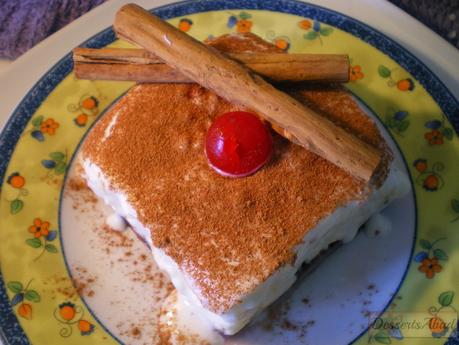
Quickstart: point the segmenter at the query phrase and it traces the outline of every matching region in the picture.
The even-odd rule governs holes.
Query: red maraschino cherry
[[[269,130],[263,122],[255,115],[251,113],[242,111],[224,113],[216,118],[207,133],[205,149],[208,161],[211,167],[220,174],[226,177],[244,177],[254,173],[267,163],[271,156],[273,147],[273,142]]]

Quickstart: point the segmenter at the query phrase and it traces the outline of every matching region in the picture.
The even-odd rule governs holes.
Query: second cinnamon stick
[[[141,82],[170,83],[189,83],[194,81],[166,64],[161,59],[145,50],[141,49],[111,48],[96,49],[84,48],[77,48],[73,50],[74,70],[77,77],[81,79],[100,80],[119,80]],[[349,60],[347,55],[333,54],[296,54],[274,53],[247,53],[245,54],[225,54],[230,58],[243,64],[253,71],[264,77],[277,82],[292,82],[309,81],[332,82],[348,82]]]

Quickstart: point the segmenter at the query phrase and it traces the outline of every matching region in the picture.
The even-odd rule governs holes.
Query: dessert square
[[[195,308],[204,314],[214,327],[226,334],[234,334],[287,290],[296,280],[296,273],[304,262],[309,262],[332,243],[351,240],[363,224],[392,200],[404,194],[408,187],[408,178],[393,165],[391,152],[374,122],[360,108],[350,93],[341,86],[282,86],[292,96],[383,152],[381,164],[371,183],[367,185],[320,157],[273,132],[274,148],[273,156],[269,163],[254,175],[237,179],[224,178],[209,167],[204,151],[205,134],[215,117],[226,112],[249,109],[230,103],[196,84],[140,84],[135,86],[102,117],[88,135],[82,149],[82,162],[89,187],[120,215],[125,218],[150,247],[158,266],[168,273],[178,292]],[[239,35],[226,35],[208,42],[210,46],[225,52],[278,52],[276,47],[251,34]]]

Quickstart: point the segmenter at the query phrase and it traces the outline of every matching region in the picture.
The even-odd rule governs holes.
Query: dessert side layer
[[[373,215],[377,215],[391,201],[406,194],[409,189],[409,182],[407,176],[396,167],[392,167],[388,177],[380,189],[373,192],[365,202],[355,201],[337,209],[334,213],[325,218],[313,229],[307,232],[300,245],[291,250],[298,256],[293,265],[287,264],[276,271],[264,282],[245,296],[241,297],[241,302],[222,313],[216,313],[204,307],[196,293],[196,288],[192,279],[183,272],[174,260],[161,249],[153,245],[150,232],[138,219],[136,211],[131,205],[124,194],[111,189],[109,180],[97,166],[86,159],[83,164],[89,186],[104,202],[112,207],[116,213],[124,217],[142,239],[148,244],[159,267],[168,274],[177,290],[192,307],[207,318],[213,327],[228,335],[233,335],[250,322],[253,317],[259,313],[283,294],[297,279],[296,275],[303,262],[307,263],[313,260],[322,250],[326,250],[330,244],[339,241],[347,242],[353,239],[362,225]]]

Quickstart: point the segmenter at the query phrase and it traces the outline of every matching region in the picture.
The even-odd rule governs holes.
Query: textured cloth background
[[[51,34],[96,6],[104,2],[106,0],[0,0],[0,57],[9,58],[13,59],[17,57]]]
[[[459,0],[388,0],[420,21],[446,39],[457,48],[459,48]]]
[[[96,6],[104,2],[106,0],[0,0],[0,57],[14,59],[51,34]],[[431,28],[459,49],[459,0],[389,0]]]

